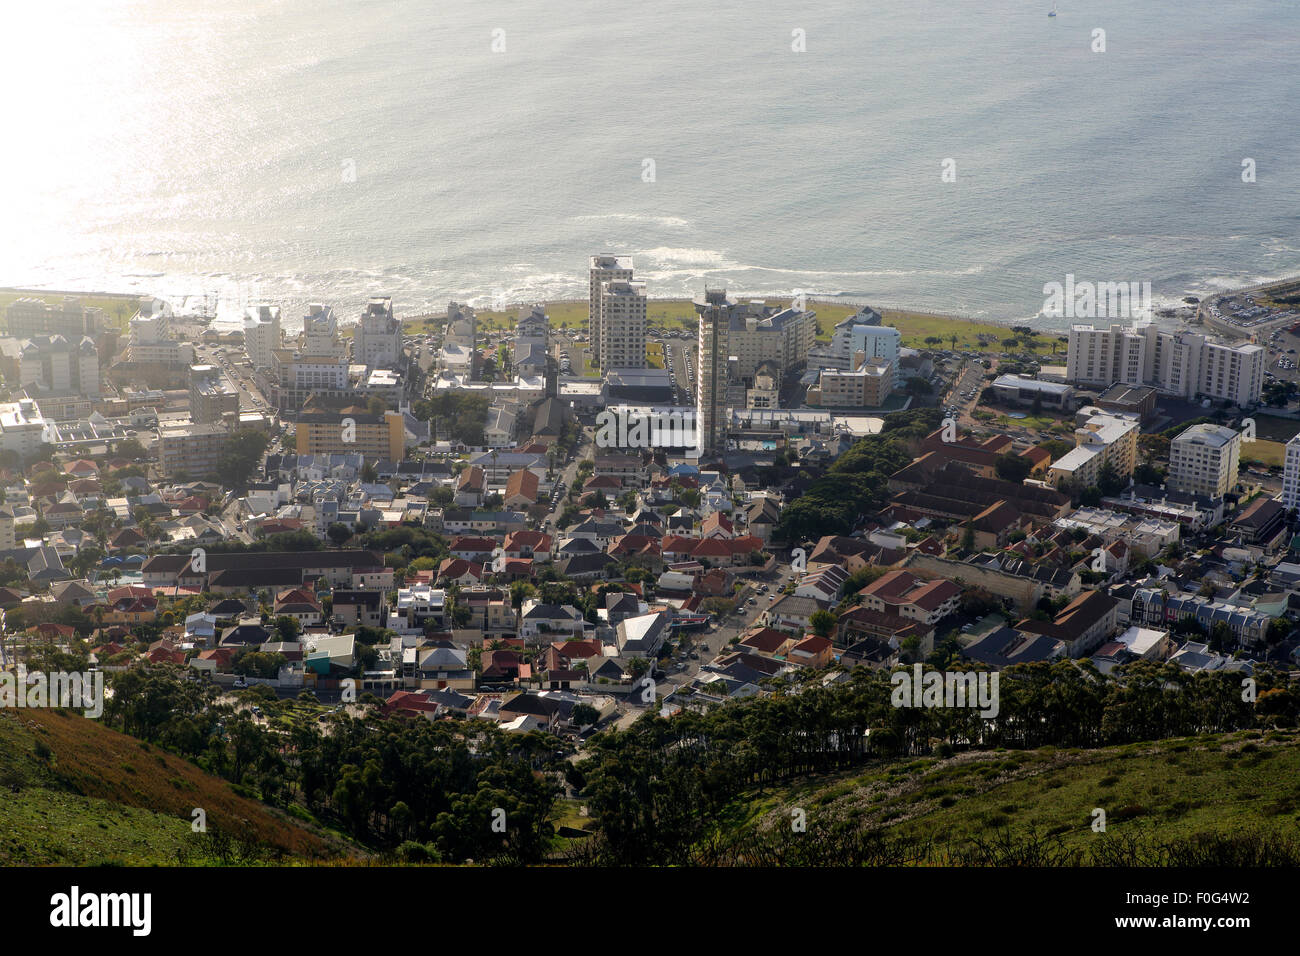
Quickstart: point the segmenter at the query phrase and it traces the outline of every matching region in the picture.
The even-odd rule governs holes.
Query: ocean
[[[586,257],[602,251],[631,255],[653,298],[697,294],[706,284],[749,295],[808,294],[1005,320],[1031,319],[1043,308],[1043,284],[1066,279],[1151,282],[1156,303],[1300,272],[1300,5],[1279,0],[1060,3],[1053,19],[1049,0],[833,0],[808,6],[763,0],[612,5],[581,0],[64,0],[7,9],[10,42],[0,63],[11,137],[0,163],[0,285],[133,291],[235,311],[245,301],[273,300],[295,317],[309,301],[328,301],[349,318],[370,295],[390,295],[401,314],[440,310],[452,298],[486,304],[495,294],[514,302],[586,296]],[[1254,182],[1243,182],[1244,160],[1254,160]]]

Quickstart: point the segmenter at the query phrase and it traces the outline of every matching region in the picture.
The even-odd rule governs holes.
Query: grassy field
[[[1153,833],[1162,840],[1256,828],[1280,828],[1294,833],[1300,818],[1300,737],[1295,730],[1196,737],[1093,750],[1000,751],[894,762],[863,773],[826,777],[751,798],[737,805],[734,821],[739,828],[788,827],[792,808],[806,808],[809,828],[841,822],[885,830],[889,837],[931,840],[943,846],[960,846],[1001,833],[1055,837],[1064,846],[1087,851],[1101,836],[1092,830],[1094,808],[1106,810],[1108,835]]]
[[[665,359],[663,351],[663,347],[661,343],[653,342],[647,345],[647,362],[651,368],[661,369],[665,367]]]
[[[0,783],[7,791],[0,803],[0,864],[97,864],[111,859],[133,864],[176,864],[179,854],[202,861],[203,845],[191,831],[192,810],[204,809],[209,831],[220,831],[261,844],[298,859],[322,858],[338,851],[337,843],[329,834],[319,834],[249,798],[238,795],[224,780],[208,775],[186,761],[74,713],[49,710],[0,710]]]
[[[1261,464],[1265,466],[1284,466],[1286,446],[1284,443],[1262,439],[1258,439],[1252,442],[1242,442],[1240,456],[1242,463],[1252,462]]]

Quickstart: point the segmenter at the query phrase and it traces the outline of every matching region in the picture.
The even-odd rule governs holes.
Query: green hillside
[[[832,862],[815,856],[835,850],[861,854],[859,861],[928,865],[1000,864],[1126,864],[1300,862],[1300,736],[1292,731],[1247,731],[1091,750],[993,751],[887,763],[868,770],[820,777],[761,793],[751,793],[733,804],[721,862]],[[1105,833],[1093,830],[1095,808],[1106,811]],[[803,810],[806,831],[795,833],[796,810]]]
[[[201,864],[322,860],[340,854],[338,842],[239,794],[227,782],[206,774],[188,762],[74,713],[44,710],[4,710],[0,714],[0,865]],[[207,833],[195,834],[190,827],[194,808],[206,811]]]

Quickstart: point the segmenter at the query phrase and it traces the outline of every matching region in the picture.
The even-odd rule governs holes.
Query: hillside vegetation
[[[225,781],[205,773],[184,760],[72,712],[45,710],[0,710],[0,857],[0,864],[132,865],[225,863],[258,860],[320,859],[339,852],[334,842],[238,793]],[[206,812],[207,833],[192,832],[192,811],[197,807]]]

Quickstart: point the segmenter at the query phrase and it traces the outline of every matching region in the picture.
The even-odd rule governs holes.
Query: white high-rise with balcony
[[[1287,442],[1285,453],[1282,495],[1282,502],[1287,509],[1293,509],[1300,508],[1300,433]]]
[[[599,364],[602,370],[618,368],[644,368],[646,364],[646,331],[647,299],[644,282],[621,280],[611,280],[603,283],[601,289],[601,334],[599,356]]]
[[[1169,489],[1214,498],[1222,497],[1237,485],[1241,442],[1241,434],[1232,429],[1207,423],[1191,425],[1175,437],[1170,444],[1170,468],[1166,484]]]
[[[266,304],[247,307],[245,311],[243,322],[244,348],[250,362],[258,369],[269,369],[272,364],[272,353],[281,346],[281,337],[280,324],[281,312],[280,307]]]
[[[601,359],[603,331],[602,312],[602,304],[603,284],[612,281],[631,281],[633,277],[633,257],[604,254],[590,257],[589,262],[589,335],[593,361],[599,364]]]

